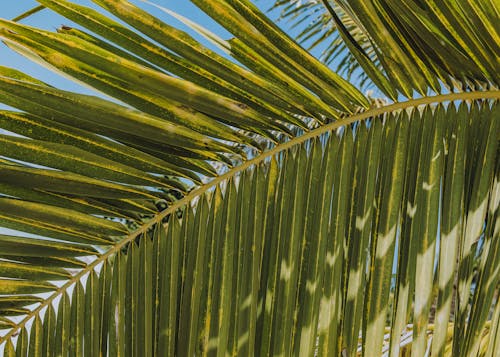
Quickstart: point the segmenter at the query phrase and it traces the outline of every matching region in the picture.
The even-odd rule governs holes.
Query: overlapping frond
[[[301,29],[295,37],[298,42],[302,44],[310,51],[316,49],[320,51],[320,60],[351,81],[358,82],[361,87],[371,88],[373,84],[367,74],[361,68],[359,63],[349,50],[338,31],[334,20],[321,0],[278,0],[268,11],[280,11],[279,20],[285,22],[286,26],[292,30]],[[348,32],[363,49],[375,66],[380,66],[371,42],[361,28],[336,4],[331,4],[333,8]]]
[[[319,36],[319,40],[332,44],[324,51],[337,60],[339,70],[349,68],[348,72],[361,67],[364,72],[385,95],[395,100],[401,95],[412,98],[415,93],[425,95],[430,91],[438,93],[448,91],[495,87],[499,86],[500,63],[498,59],[500,34],[497,26],[498,14],[497,4],[489,0],[479,3],[475,1],[450,2],[442,1],[419,1],[411,0],[397,1],[385,0],[367,1],[321,0],[293,1],[277,1],[275,5],[283,7],[285,18],[304,13],[302,9],[309,11],[311,15],[298,18],[297,23],[312,22],[298,37]],[[348,55],[343,55],[345,45],[349,50]],[[318,16],[310,20],[310,16]]]
[[[192,0],[236,37],[229,40],[210,38],[235,58],[233,62],[126,0],[92,0],[122,22],[68,0],[39,0],[40,4],[78,24],[79,28],[61,27],[55,33],[0,18],[0,36],[9,48],[108,97],[89,96],[58,89],[10,68],[0,67],[0,102],[12,107],[0,113],[0,226],[24,233],[14,236],[0,234],[0,344],[4,343],[5,355],[156,355],[168,351],[179,356],[230,352],[247,355],[284,353],[337,355],[344,348],[351,355],[391,349],[395,355],[403,343],[418,357],[430,342],[433,352],[494,351],[498,333],[499,230],[498,139],[498,38],[493,25],[495,4],[436,5],[434,1],[339,1],[340,13],[323,1],[344,42],[371,80],[391,99],[420,93],[424,97],[377,110],[361,92],[294,42],[247,0]],[[345,22],[347,14],[370,41],[379,65]],[[444,83],[460,93],[424,98],[429,89],[439,94]],[[410,348],[400,338],[410,323],[413,341]],[[474,13],[462,22],[465,9]]]

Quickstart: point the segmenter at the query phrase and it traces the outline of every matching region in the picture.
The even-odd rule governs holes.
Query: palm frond
[[[472,108],[439,105],[372,117],[354,129],[348,127],[337,133],[329,131],[251,165],[236,179],[222,180],[215,190],[205,192],[194,205],[182,205],[182,218],[172,215],[166,224],[156,224],[138,235],[131,235],[112,249],[114,253],[101,256],[88,276],[84,287],[78,281],[71,297],[60,300],[57,315],[53,310],[54,297],[42,303],[48,309],[43,320],[37,318],[32,326],[31,339],[36,338],[29,350],[43,348],[42,354],[59,353],[63,345],[71,355],[88,349],[94,355],[101,353],[150,355],[166,351],[176,355],[203,355],[217,351],[230,351],[237,354],[337,354],[345,348],[350,353],[399,348],[401,335],[409,328],[413,331],[413,354],[423,355],[429,344],[429,329],[433,330],[432,350],[474,351],[493,342],[488,318],[500,277],[492,262],[498,261],[498,233],[493,233],[499,212],[498,141],[493,134],[498,127],[498,104],[474,102]],[[481,264],[467,274],[460,273],[459,285],[474,280],[473,299],[450,309],[454,271],[469,266],[467,241],[475,228],[474,237],[484,235],[483,249],[475,246],[470,251]],[[48,333],[65,310],[72,339]],[[455,182],[468,176],[476,177],[471,190]],[[467,131],[474,120],[485,121],[480,131]],[[20,299],[19,307],[39,300]],[[66,244],[60,247],[72,255],[71,247]],[[450,327],[455,329],[452,340],[448,338]],[[465,209],[466,216],[452,215]],[[384,338],[387,325],[392,333]],[[469,161],[478,162],[475,166],[464,165]],[[7,311],[23,311],[10,306]],[[460,327],[461,321],[468,321],[465,328]],[[454,324],[449,323],[450,314],[454,316]],[[392,281],[395,270],[398,278]]]
[[[0,36],[11,49],[63,75],[103,93],[107,98],[64,91],[11,68],[0,67],[0,101],[14,109],[0,111],[0,155],[0,226],[22,232],[17,236],[0,234],[0,329],[5,329],[0,338],[6,356],[140,355],[273,354],[332,355],[404,350],[421,357],[431,345],[432,353],[494,353],[498,344],[499,222],[498,78],[495,35],[494,28],[495,5],[437,5],[432,1],[340,1],[338,11],[323,1],[346,46],[372,81],[392,100],[418,92],[423,97],[381,106],[362,95],[359,89],[313,57],[246,0],[192,1],[235,36],[229,40],[211,37],[235,59],[231,61],[126,0],[93,0],[121,22],[92,9],[66,0],[39,0],[40,4],[78,24],[79,28],[62,27],[55,33],[0,18]],[[369,40],[380,66],[348,26],[347,15]],[[446,83],[453,92],[438,94]],[[463,22],[464,10],[473,11]]]

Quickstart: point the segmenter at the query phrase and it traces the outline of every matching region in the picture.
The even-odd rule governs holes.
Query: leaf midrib
[[[429,104],[460,100],[495,99],[500,99],[500,90],[486,91],[463,92],[424,97],[396,103],[373,109],[341,119],[318,128],[277,146],[215,178],[207,184],[201,186],[156,215],[152,219],[124,238],[94,260],[63,285],[18,323],[6,334],[0,337],[0,345],[12,337],[43,309],[68,290],[73,285],[112,255],[119,251],[127,244],[161,221],[168,215],[187,204],[195,198],[203,194],[220,183],[257,164],[285,150],[340,127],[346,125],[383,114],[405,109]]]

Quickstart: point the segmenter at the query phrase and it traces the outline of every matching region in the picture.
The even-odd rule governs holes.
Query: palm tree
[[[308,53],[247,0],[191,0],[235,37],[227,41],[183,17],[163,8],[234,58],[230,60],[126,0],[95,0],[102,12],[65,0],[38,0],[41,6],[15,20],[0,19],[0,37],[12,50],[107,95],[108,99],[61,90],[13,69],[0,66],[0,101],[13,109],[0,111],[0,127],[11,133],[0,135],[0,226],[24,233],[14,236],[0,234],[0,340],[5,356],[270,356],[376,356],[380,355],[497,356],[500,348],[500,181],[499,48],[498,1],[386,0],[279,0],[276,5],[303,22],[319,16],[305,36],[329,42],[325,58],[351,79],[347,80]],[[78,24],[79,28],[61,27],[55,33],[18,23],[20,19],[45,7]],[[372,88],[383,100],[368,98],[359,88]]]

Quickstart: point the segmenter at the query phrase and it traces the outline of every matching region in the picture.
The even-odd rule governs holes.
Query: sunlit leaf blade
[[[76,258],[68,257],[59,257],[55,256],[43,257],[22,256],[16,255],[0,255],[1,258],[33,265],[36,266],[57,267],[75,269],[80,269],[85,267],[86,265],[84,262]]]
[[[16,345],[16,357],[23,357],[27,355],[28,349],[28,333],[26,328],[23,328],[18,338]]]
[[[29,357],[39,357],[43,356],[43,331],[42,320],[39,315],[36,315],[35,319],[31,327],[29,345]]]
[[[51,356],[55,354],[55,334],[52,332],[55,331],[56,325],[56,316],[53,305],[49,304],[45,313],[43,321],[43,338],[42,355],[47,356]]]
[[[76,125],[83,129],[89,130],[118,139],[123,137],[141,138],[160,143],[166,142],[176,146],[202,150],[207,149],[218,149],[222,151],[227,151],[227,147],[189,129],[176,126],[161,119],[105,100],[97,97],[78,94],[41,86],[4,77],[0,77],[0,91],[2,92],[3,102],[28,112],[34,112],[39,115],[54,119],[69,125]]]
[[[91,247],[80,245],[51,241],[15,236],[0,235],[0,244],[1,254],[4,256],[14,256],[19,255],[37,257],[49,257],[54,256],[61,257],[74,257],[92,255],[96,254],[98,251]]]
[[[0,325],[2,329],[6,329],[15,326],[15,323],[8,319],[4,317],[0,317]]]
[[[457,117],[448,116],[448,140],[446,144],[445,175],[443,185],[443,216],[441,226],[441,233],[438,283],[439,289],[438,300],[436,306],[435,329],[432,348],[433,352],[439,355],[443,353],[446,345],[446,337],[448,329],[448,322],[452,311],[453,289],[453,274],[456,268],[456,259],[458,252],[460,235],[462,224],[461,214],[463,202],[463,191],[465,163],[463,159],[465,155],[466,143],[467,108],[464,102],[458,109]],[[450,106],[448,110],[453,111],[455,106]]]
[[[7,198],[0,198],[0,218],[19,220],[26,220],[32,222],[41,222],[48,227],[61,232],[76,235],[81,234],[82,238],[89,240],[95,239],[98,242],[113,241],[109,236],[123,235],[127,233],[127,229],[122,224],[83,214],[46,205]]]
[[[104,181],[66,172],[51,170],[39,169],[28,167],[8,165],[4,165],[0,164],[1,182],[6,184],[39,190],[50,191],[77,196],[112,199],[135,199],[154,198],[154,195],[138,188],[115,184],[111,182]]]
[[[66,280],[71,278],[71,274],[64,270],[59,268],[51,268],[45,267],[41,268],[28,266],[28,265],[4,261],[0,261],[0,273],[2,277],[17,279],[26,279],[35,281],[58,280]]]
[[[53,120],[48,120],[37,116],[24,113],[18,113],[10,111],[0,111],[0,121],[3,128],[10,131],[35,139],[48,141],[75,146],[86,151],[94,153],[114,161],[148,172],[159,173],[183,176],[188,175],[183,171],[169,163],[134,149],[103,138],[90,132],[65,125]]]
[[[356,155],[357,159],[355,165],[356,183],[359,187],[355,200],[359,203],[353,208],[357,211],[352,212],[350,226],[351,231],[348,246],[349,268],[346,272],[347,276],[346,303],[343,314],[343,328],[346,334],[345,339],[346,346],[351,346],[351,353],[355,353],[354,349],[355,343],[358,339],[363,313],[363,292],[361,288],[366,282],[366,265],[371,229],[372,231],[374,204],[376,197],[377,171],[380,160],[380,152],[385,148],[386,155],[392,158],[393,151],[391,146],[381,148],[382,128],[382,123],[375,121],[368,132],[367,128],[362,125],[358,133],[358,141],[365,144],[364,148],[357,147]],[[393,159],[387,159],[386,163],[397,162]],[[397,125],[395,123],[387,123],[389,127]],[[386,175],[385,169],[380,175]]]
[[[0,66],[0,75],[4,77],[15,79],[22,81],[30,82],[34,84],[45,86],[49,85],[45,83],[22,72],[13,68],[6,67],[4,66]]]
[[[29,305],[32,305],[43,301],[43,299],[35,296],[23,295],[19,295],[21,296],[10,296],[6,297],[4,296],[0,297],[0,309],[3,309],[13,307],[21,307]]]
[[[85,293],[82,284],[79,282],[75,284],[74,291],[71,302],[70,334],[69,341],[69,355],[82,355],[83,353],[84,330],[85,318]]]
[[[5,346],[4,353],[5,356],[8,357],[14,357],[16,356],[14,348],[14,346],[11,340],[8,340]]]
[[[334,170],[330,220],[327,230],[326,255],[326,264],[322,290],[323,296],[321,310],[325,315],[320,317],[319,336],[319,349],[328,355],[336,355],[340,349],[340,334],[342,330],[341,322],[343,294],[342,289],[343,283],[342,270],[344,259],[344,244],[343,240],[347,233],[347,217],[349,208],[350,180],[352,173],[352,162],[349,158],[353,156],[353,136],[349,127],[339,140],[340,142],[336,145],[332,143],[328,153],[329,156],[333,156],[335,166],[342,169]]]
[[[51,291],[56,289],[57,287],[49,283],[41,281],[38,282],[34,281],[23,280],[5,279],[0,279],[0,291],[2,295],[15,294],[30,294]]]

